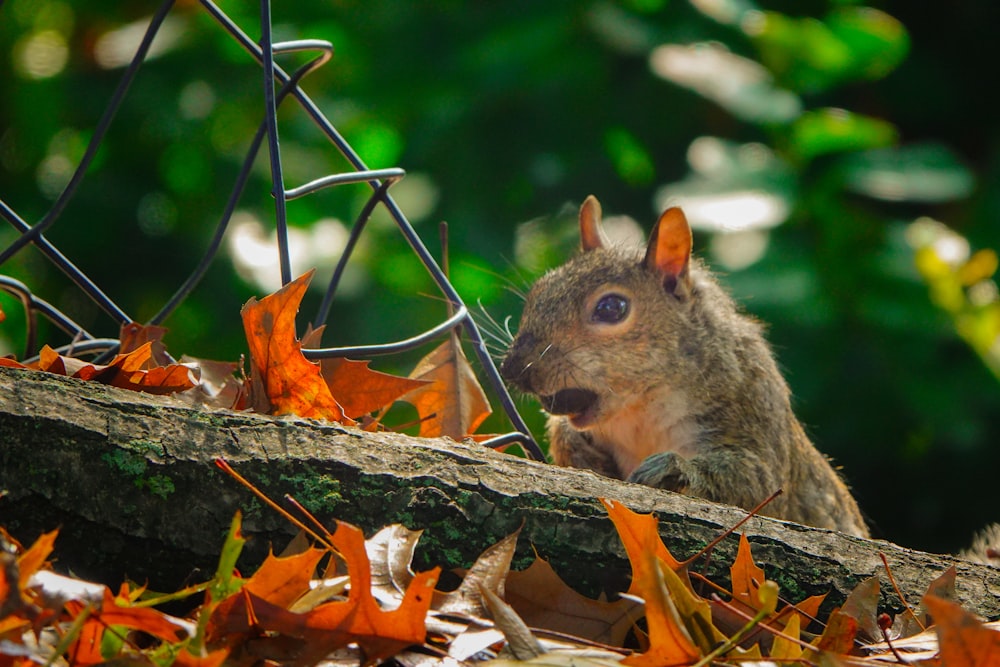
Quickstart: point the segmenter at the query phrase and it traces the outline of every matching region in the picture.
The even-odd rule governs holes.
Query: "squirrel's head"
[[[692,233],[682,210],[672,207],[662,214],[652,231],[644,254],[610,246],[602,232],[600,204],[593,195],[584,201],[579,216],[582,253],[538,280],[528,295],[518,332],[500,368],[503,377],[521,390],[536,394],[549,413],[568,416],[575,428],[589,428],[627,407],[628,401],[688,370],[683,357],[690,354],[691,346],[686,344],[694,286],[692,278]]]

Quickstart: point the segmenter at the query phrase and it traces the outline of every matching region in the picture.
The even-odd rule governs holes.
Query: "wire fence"
[[[333,43],[321,40],[273,41],[270,0],[260,0],[261,39],[259,45],[212,0],[199,0],[200,7],[261,67],[263,120],[255,132],[210,241],[202,257],[175,292],[145,324],[160,325],[192,293],[217,258],[229,223],[248,183],[255,160],[265,142],[268,149],[281,284],[292,281],[286,202],[330,188],[354,184],[367,184],[371,191],[355,220],[312,324],[319,327],[329,319],[340,279],[374,211],[382,206],[451,307],[451,315],[439,324],[419,334],[393,343],[302,350],[306,357],[313,360],[336,357],[367,357],[393,354],[411,350],[459,330],[463,331],[514,430],[483,443],[498,449],[518,442],[530,457],[543,460],[543,454],[526,427],[498,373],[481,332],[465,304],[388,190],[406,174],[402,168],[370,169],[300,85],[301,81],[333,58]],[[75,170],[47,213],[32,225],[0,197],[0,214],[19,234],[0,254],[0,266],[30,245],[36,248],[109,318],[121,327],[135,320],[46,237],[79,189],[157,34],[176,2],[165,0],[158,7],[96,126]],[[323,176],[302,185],[287,187],[283,176],[277,110],[291,98],[351,167],[348,171]],[[75,341],[59,351],[74,355],[96,354],[105,359],[119,350],[119,340],[95,337],[58,308],[34,294],[28,284],[0,274],[0,288],[21,300],[27,320],[26,357],[34,354],[38,346],[36,321],[45,318]],[[316,53],[310,61],[289,73],[275,62],[276,57],[297,52]]]

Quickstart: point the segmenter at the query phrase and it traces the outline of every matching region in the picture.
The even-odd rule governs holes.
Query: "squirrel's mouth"
[[[574,427],[581,428],[592,422],[595,415],[598,396],[594,391],[576,388],[570,388],[561,390],[551,395],[539,397],[544,409],[551,414],[568,416]]]

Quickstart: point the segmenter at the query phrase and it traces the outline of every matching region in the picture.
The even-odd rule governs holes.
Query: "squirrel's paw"
[[[673,452],[661,452],[648,457],[632,472],[626,481],[683,493],[687,491],[691,484],[690,472],[691,464],[685,459]]]

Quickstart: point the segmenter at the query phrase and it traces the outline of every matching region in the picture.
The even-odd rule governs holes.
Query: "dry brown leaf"
[[[148,342],[152,343],[152,359],[146,369],[155,366],[168,366],[173,362],[167,353],[162,340],[167,331],[165,327],[153,325],[143,325],[136,322],[132,322],[121,326],[119,337],[121,354],[127,354],[138,349],[144,344]]]
[[[625,598],[611,602],[595,600],[582,595],[565,584],[546,560],[537,556],[528,569],[511,572],[507,579],[506,590],[506,599],[530,627],[543,628],[613,646],[622,646],[631,627],[642,615],[641,605]]]
[[[414,552],[422,532],[411,530],[400,524],[393,524],[383,528],[365,542],[366,551],[371,564],[372,590],[374,596],[385,605],[397,606],[414,575],[410,567]]]
[[[545,653],[537,638],[533,635],[526,623],[521,619],[513,608],[485,586],[480,586],[480,591],[483,601],[490,613],[496,626],[503,634],[507,642],[506,650],[519,660],[529,660]]]
[[[48,345],[44,346],[40,352],[38,369],[44,371],[109,385],[130,390],[154,394],[170,394],[188,390],[198,384],[193,369],[181,364],[173,364],[166,366],[156,366],[152,359],[152,341],[148,341],[128,354],[119,354],[107,365],[98,365],[74,358],[60,355]]]
[[[491,546],[484,551],[465,574],[461,583],[455,591],[439,595],[434,607],[439,613],[457,613],[479,619],[489,617],[482,593],[483,589],[489,590],[501,597],[506,597],[505,586],[520,530],[519,529]]]
[[[413,404],[421,418],[419,436],[424,437],[446,436],[458,441],[475,431],[491,411],[488,401],[463,351],[457,334],[453,333],[447,340],[422,359],[410,375],[410,379],[430,381],[430,383],[407,394],[404,399]]]
[[[877,622],[878,606],[880,595],[880,587],[878,578],[874,576],[860,582],[851,592],[839,611],[857,620],[859,630],[868,641],[876,641],[883,638]]]

